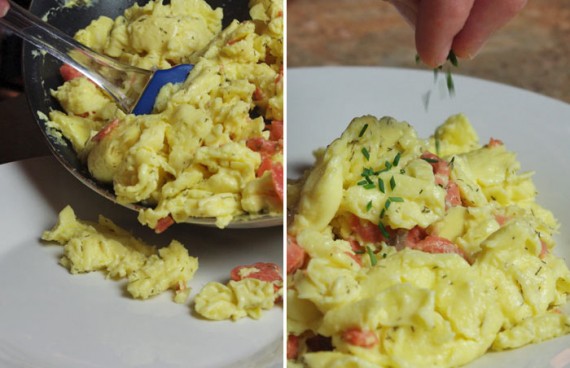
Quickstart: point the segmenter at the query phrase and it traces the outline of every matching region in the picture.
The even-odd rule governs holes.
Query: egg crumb
[[[208,282],[196,296],[194,308],[197,314],[207,319],[214,320],[225,320],[229,319],[236,320],[246,317],[257,319],[261,318],[263,310],[268,310],[281,301],[283,290],[283,282],[279,267],[273,263],[258,262],[251,265],[243,265],[235,267],[230,273],[230,281],[225,285],[218,282]]]
[[[246,279],[239,281],[229,281],[227,285],[216,282],[210,282],[204,286],[200,292],[195,296],[195,311],[204,318],[211,320],[223,320],[228,319],[237,320],[246,317],[257,319],[261,317],[263,310],[269,310],[274,306],[275,296],[273,285],[269,282],[253,279]]]

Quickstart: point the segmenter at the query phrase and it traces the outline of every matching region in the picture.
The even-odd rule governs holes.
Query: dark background
[[[0,28],[0,101],[4,100],[10,97],[15,97],[24,92],[23,91],[22,73],[21,66],[22,42],[19,37],[12,35],[5,28]],[[28,9],[31,0],[12,0],[16,3]]]

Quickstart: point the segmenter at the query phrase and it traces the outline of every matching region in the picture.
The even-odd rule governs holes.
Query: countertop
[[[415,62],[414,34],[411,28],[387,2],[379,0],[290,0],[287,10],[287,58],[288,68],[307,66],[336,65],[348,65],[425,68]],[[460,60],[459,68],[452,71],[456,74],[466,75],[494,81],[526,89],[570,103],[570,0],[530,0],[522,12],[506,26],[497,32],[473,60]]]

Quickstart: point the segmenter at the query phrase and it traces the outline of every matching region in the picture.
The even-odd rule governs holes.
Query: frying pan
[[[112,185],[98,182],[90,175],[86,166],[78,158],[70,143],[64,139],[54,137],[42,116],[47,116],[51,110],[62,110],[61,105],[50,95],[50,90],[55,89],[63,83],[59,71],[61,62],[49,55],[40,55],[35,47],[29,44],[25,43],[23,47],[23,70],[24,84],[29,106],[36,121],[44,135],[52,152],[61,164],[77,178],[90,188],[110,200],[116,202],[116,198],[113,190]],[[63,0],[32,0],[29,10],[33,13],[67,34],[73,35],[80,29],[84,28],[100,16],[104,15],[113,19],[123,14],[125,10],[135,4],[144,5],[149,0],[93,0],[89,3],[65,8]],[[223,24],[224,28],[236,19],[241,21],[250,19],[248,0],[206,0],[214,8],[221,7],[224,13]],[[252,218],[242,217],[229,224],[228,227],[239,228],[266,227],[282,224],[282,218],[268,215],[262,215]],[[215,219],[209,218],[191,218],[187,222],[198,225],[215,226]],[[140,204],[125,204],[134,211],[144,207]]]

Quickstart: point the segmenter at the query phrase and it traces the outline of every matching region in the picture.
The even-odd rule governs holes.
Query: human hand
[[[521,11],[526,4],[527,0],[387,0],[394,5],[403,16],[415,29],[415,39],[417,52],[420,58],[424,63],[433,68],[440,66],[445,62],[450,50],[454,52],[457,57],[472,59],[493,33],[502,27]]]
[[[9,5],[10,7],[8,0],[0,0],[0,17],[4,17],[9,9]]]

